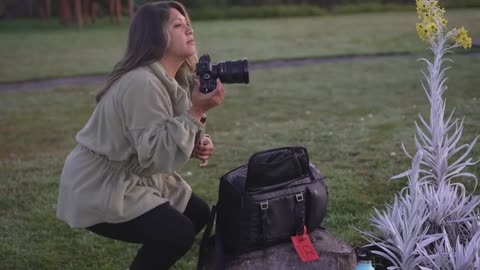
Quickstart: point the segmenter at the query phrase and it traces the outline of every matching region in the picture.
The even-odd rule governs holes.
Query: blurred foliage
[[[202,19],[238,18],[242,18],[308,16],[313,16],[324,15],[327,10],[336,14],[341,13],[379,12],[405,10],[410,9],[414,4],[412,0],[370,0],[366,1],[356,0],[177,0],[185,5],[196,20]],[[0,3],[0,18],[13,18],[23,16],[38,16],[37,5],[38,1],[34,0],[2,0]],[[480,7],[480,0],[440,0],[441,5],[448,8],[465,8]],[[101,16],[107,15],[109,10],[109,0],[96,0],[99,5],[98,15]],[[58,0],[50,0],[51,6],[51,14],[55,17],[58,12]],[[147,2],[152,2],[155,0],[134,0],[134,6],[137,8]],[[126,15],[126,0],[122,0],[124,4],[124,12]]]

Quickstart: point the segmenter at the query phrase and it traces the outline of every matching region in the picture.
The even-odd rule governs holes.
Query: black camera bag
[[[211,222],[207,225],[200,253],[200,259],[206,254],[206,243],[210,236],[216,209],[216,227],[215,248],[230,254],[238,254],[248,251],[261,248],[280,242],[289,240],[290,236],[303,233],[305,226],[308,232],[312,231],[320,225],[326,214],[328,194],[326,186],[320,173],[309,161],[307,150],[303,147],[296,146],[273,149],[256,153],[251,156],[247,164],[230,171],[221,177],[219,188],[218,203],[212,210],[213,214]]]

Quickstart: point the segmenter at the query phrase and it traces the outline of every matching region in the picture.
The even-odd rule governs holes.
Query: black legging
[[[131,265],[129,270],[159,270],[168,269],[190,249],[197,233],[199,233],[206,224],[210,215],[210,210],[208,205],[196,195],[192,195],[183,214],[178,211],[168,203],[163,204],[153,209],[138,217],[123,223],[100,223],[87,228],[89,230],[97,234],[114,239],[134,243],[139,243],[143,244]]]

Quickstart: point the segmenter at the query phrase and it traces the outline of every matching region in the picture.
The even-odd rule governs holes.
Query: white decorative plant
[[[480,196],[468,194],[463,184],[455,180],[469,178],[477,182],[476,176],[464,171],[467,167],[479,164],[479,160],[475,161],[469,156],[478,138],[474,139],[470,144],[460,144],[463,127],[463,120],[455,119],[452,112],[445,117],[445,101],[443,94],[447,89],[445,72],[448,68],[441,67],[445,62],[452,61],[444,56],[454,48],[458,47],[471,48],[472,41],[464,27],[448,30],[444,15],[446,11],[438,6],[438,1],[428,0],[416,0],[417,12],[420,21],[417,25],[417,31],[421,39],[429,43],[433,56],[433,61],[422,58],[429,69],[424,73],[426,84],[421,83],[431,105],[429,121],[419,115],[420,123],[416,123],[416,131],[415,140],[416,152],[414,156],[410,155],[402,144],[403,151],[412,159],[411,169],[391,178],[396,179],[407,177],[409,184],[396,195],[393,204],[386,206],[386,210],[378,210],[370,217],[374,232],[363,232],[371,246],[375,246],[373,252],[389,261],[393,265],[387,269],[418,270],[432,269],[467,270],[480,269],[480,220],[479,216]]]

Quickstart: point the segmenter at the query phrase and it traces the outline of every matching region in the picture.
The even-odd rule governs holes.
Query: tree
[[[59,0],[59,4],[58,9],[59,7],[59,12],[60,22],[65,25],[69,25],[71,22],[72,18],[70,10],[70,5],[69,0]]]
[[[109,0],[110,19],[112,22],[116,23],[120,23],[122,18],[122,5],[121,0]]]

